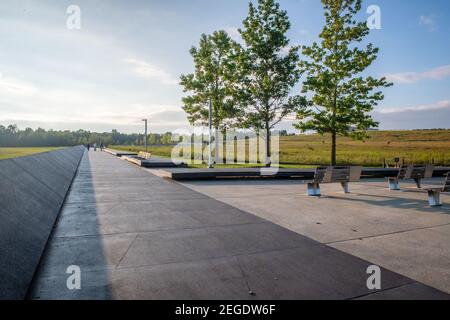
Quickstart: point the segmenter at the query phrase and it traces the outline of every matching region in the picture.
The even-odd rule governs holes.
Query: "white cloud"
[[[374,119],[380,123],[380,129],[385,130],[423,129],[442,128],[450,128],[450,100],[444,100],[434,103],[414,106],[406,107],[400,107],[385,109],[381,109],[373,113]]]
[[[129,59],[125,59],[125,61],[132,66],[132,71],[137,75],[141,77],[147,78],[151,78],[156,79],[167,85],[176,85],[179,81],[170,74],[162,69],[149,63],[144,61],[131,58]]]
[[[428,30],[428,31],[433,32],[437,30],[436,16],[434,15],[421,15],[419,18],[419,25],[422,26],[426,27]]]
[[[377,111],[377,113],[383,114],[400,113],[408,112],[423,111],[432,111],[446,109],[450,109],[450,100],[444,100],[432,104],[428,104],[409,107],[398,108],[388,108],[382,109]]]
[[[0,72],[0,93],[7,94],[30,95],[37,93],[37,89],[33,84],[29,83],[16,79],[3,77],[3,76]]]
[[[32,1],[16,5],[7,5],[0,1],[0,54],[2,58],[0,64],[0,120],[2,124],[17,123],[22,127],[26,125],[48,128],[86,128],[94,131],[121,128],[128,131],[142,128],[141,119],[145,117],[153,118],[152,126],[163,129],[166,123],[175,127],[186,126],[185,113],[176,104],[180,101],[181,89],[177,86],[168,86],[178,83],[176,74],[172,75],[163,67],[166,42],[152,52],[157,61],[139,61],[143,53],[153,49],[152,45],[141,41],[143,26],[128,19],[130,23],[117,26],[114,17],[136,17],[134,12],[123,12],[123,7],[101,5],[108,10],[101,10],[98,4],[92,4],[92,8],[96,13],[96,19],[90,19],[88,24],[82,24],[82,29],[77,31],[66,30],[66,6],[47,3],[36,4]],[[145,32],[146,38],[150,37],[158,43],[161,29],[149,34]],[[158,24],[154,20],[161,17],[156,12],[149,12],[155,19],[146,19],[151,24]],[[89,3],[81,6],[89,12]],[[123,58],[136,58],[125,62]],[[146,12],[142,17],[148,17]],[[147,25],[148,30],[153,28]]]
[[[445,78],[450,76],[450,64],[445,66],[441,66],[424,72],[412,72],[396,73],[386,74],[385,77],[390,81],[397,83],[410,84],[415,83],[419,81],[428,79],[437,80]]]
[[[51,87],[39,86],[34,83],[3,77],[0,80],[0,123],[5,124],[15,123],[24,126],[41,127],[49,129],[54,128],[75,128],[78,122],[83,129],[95,130],[109,128],[122,128],[128,132],[141,128],[141,118],[148,117],[152,126],[163,132],[165,124],[171,128],[183,128],[188,125],[185,114],[179,106],[173,105],[148,104],[130,103],[130,97],[127,93],[114,95],[114,99],[83,90],[69,90]]]

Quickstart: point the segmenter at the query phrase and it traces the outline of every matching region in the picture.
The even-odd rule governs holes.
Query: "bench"
[[[425,178],[430,178],[433,176],[434,166],[432,165],[404,165],[400,167],[397,177],[391,177],[387,178],[390,191],[391,190],[400,190],[400,183],[399,185],[400,180],[406,180],[413,179],[418,187],[416,188],[421,188],[421,180]]]
[[[313,181],[307,184],[307,196],[321,196],[320,185],[322,183],[340,183],[345,193],[350,193],[349,182],[355,182],[360,180],[362,169],[362,167],[358,166],[322,166],[317,168],[316,169]]]
[[[152,154],[147,152],[142,152],[141,150],[138,154],[138,158],[147,159],[145,160],[150,160],[152,156]]]
[[[447,172],[443,187],[432,188],[428,188],[424,189],[428,192],[428,197],[429,203],[431,207],[435,207],[442,206],[442,204],[440,196],[441,192],[450,192],[450,172]]]

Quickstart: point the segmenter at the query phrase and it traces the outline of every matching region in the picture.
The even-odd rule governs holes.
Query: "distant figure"
[[[86,147],[87,147],[88,153],[90,150],[90,143],[88,143]]]
[[[100,150],[103,151],[104,147],[104,145],[102,141],[100,145]]]
[[[98,144],[94,143],[94,151],[97,151],[97,145]]]

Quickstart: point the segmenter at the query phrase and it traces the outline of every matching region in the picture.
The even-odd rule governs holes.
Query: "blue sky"
[[[248,1],[241,0],[93,1],[72,0],[68,1],[33,1],[17,0],[0,2],[0,124],[16,123],[22,128],[27,126],[60,129],[85,129],[95,131],[109,131],[114,128],[127,132],[141,132],[142,117],[148,117],[151,131],[160,132],[188,127],[185,115],[181,109],[182,90],[178,84],[179,74],[193,72],[189,48],[198,42],[201,33],[209,33],[222,28],[238,39],[237,29],[247,14]],[[361,19],[367,19],[366,8],[370,5],[378,5],[381,10],[382,30],[372,30],[368,40],[380,48],[379,58],[367,72],[375,76],[387,75],[396,85],[385,90],[386,99],[375,110],[374,117],[381,122],[380,129],[394,129],[450,127],[450,2],[446,0],[371,0],[364,2]],[[323,18],[321,5],[319,0],[281,0],[280,4],[289,14],[292,26],[289,35],[292,44],[312,44],[322,28]],[[66,26],[68,5],[77,4],[81,10],[81,30],[69,30]],[[291,121],[285,121],[280,128],[290,128]],[[300,90],[300,82],[295,90]]]

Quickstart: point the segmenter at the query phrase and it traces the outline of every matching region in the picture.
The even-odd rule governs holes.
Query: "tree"
[[[28,147],[51,146],[68,146],[91,143],[98,143],[102,142],[106,145],[114,144],[115,145],[132,145],[139,144],[139,139],[142,139],[142,135],[134,133],[128,134],[121,133],[114,129],[109,133],[105,132],[101,133],[85,131],[85,130],[70,131],[66,130],[64,131],[46,130],[39,128],[35,130],[28,128],[21,130],[15,125],[4,126],[0,124],[0,147]],[[150,137],[155,136],[157,143],[168,144],[172,144],[172,133],[168,132],[164,134],[149,134]]]
[[[365,22],[359,22],[355,20],[356,14],[360,11],[362,0],[322,0],[326,23],[320,35],[321,44],[313,43],[311,47],[304,46],[302,52],[309,60],[300,62],[300,69],[306,76],[302,91],[312,96],[307,106],[298,111],[297,118],[301,121],[296,127],[303,131],[314,130],[321,134],[331,134],[332,143],[331,152],[331,164],[336,166],[336,142],[337,136],[350,136],[357,140],[367,137],[366,129],[379,126],[372,118],[369,113],[384,97],[381,91],[375,91],[380,87],[388,87],[393,84],[387,82],[385,78],[377,79],[371,76],[365,77],[359,75],[376,60],[379,49],[370,44],[362,48],[358,46],[370,32]]]
[[[253,128],[258,134],[261,130],[265,130],[266,146],[266,165],[270,165],[270,131],[289,114],[295,111],[305,103],[305,98],[298,96],[290,96],[290,92],[298,81],[300,76],[297,66],[299,61],[298,46],[289,47],[289,40],[286,35],[291,26],[286,11],[281,10],[279,4],[272,0],[258,0],[257,8],[250,2],[248,15],[243,22],[243,27],[239,31],[246,45],[244,65],[242,69],[246,70],[247,75],[244,81],[244,89],[241,97],[245,100],[242,104],[245,111],[245,116],[241,126],[248,128]]]
[[[181,75],[181,84],[189,95],[183,98],[183,109],[188,115],[189,122],[193,125],[204,125],[208,124],[209,112],[209,103],[212,102],[212,125],[215,129],[216,135],[215,159],[217,160],[218,154],[218,134],[219,130],[223,131],[230,127],[237,117],[238,109],[235,104],[234,93],[239,82],[238,77],[237,66],[241,52],[241,46],[230,38],[228,34],[224,31],[217,31],[210,35],[202,34],[198,48],[194,47],[189,51],[194,59],[195,71],[193,74]]]

